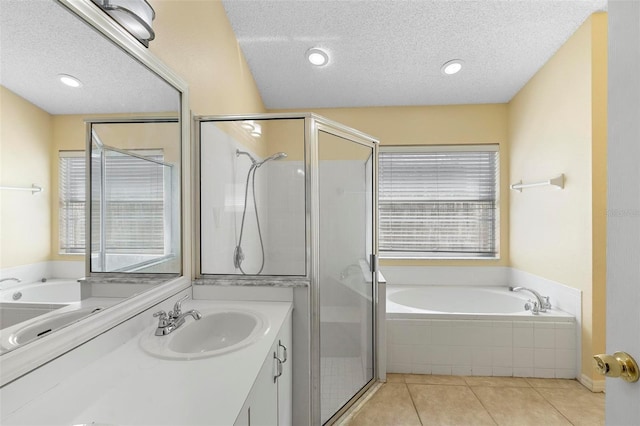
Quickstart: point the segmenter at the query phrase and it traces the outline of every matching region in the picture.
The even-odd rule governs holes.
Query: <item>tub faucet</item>
[[[202,316],[198,310],[190,310],[183,313],[181,307],[182,302],[188,298],[188,296],[184,296],[174,304],[174,309],[167,314],[164,310],[160,310],[152,315],[159,318],[159,322],[155,334],[157,336],[164,336],[169,334],[184,324],[186,316],[192,316],[195,320],[199,320]]]
[[[549,296],[542,296],[535,290],[523,287],[509,287],[509,290],[514,292],[523,291],[527,291],[533,294],[536,300],[529,303],[525,304],[525,310],[531,310],[534,315],[536,315],[540,312],[545,312],[552,307],[549,300]],[[529,304],[533,302],[533,305]]]

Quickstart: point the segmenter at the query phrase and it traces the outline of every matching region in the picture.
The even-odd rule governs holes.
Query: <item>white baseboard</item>
[[[605,392],[605,388],[606,380],[594,380],[582,373],[578,381],[590,390],[596,393]]]

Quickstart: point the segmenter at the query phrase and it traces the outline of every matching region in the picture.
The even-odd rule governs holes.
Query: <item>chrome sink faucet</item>
[[[536,315],[540,312],[545,312],[552,307],[549,300],[549,296],[542,296],[535,290],[523,287],[509,287],[509,290],[514,292],[523,291],[527,291],[534,295],[535,301],[529,300],[529,303],[525,304],[525,310],[531,310],[532,314]]]
[[[188,316],[192,316],[195,320],[199,320],[202,316],[199,311],[193,309],[183,313],[181,305],[183,301],[187,299],[187,295],[176,302],[172,311],[167,314],[165,311],[161,310],[152,315],[159,318],[159,322],[155,334],[157,336],[164,336],[169,334],[185,323],[185,318]]]

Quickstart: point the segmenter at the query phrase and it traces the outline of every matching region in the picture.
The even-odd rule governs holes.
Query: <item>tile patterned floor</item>
[[[604,394],[591,392],[575,380],[547,379],[531,379],[507,377],[476,377],[394,374],[388,374],[386,382],[343,425],[355,426],[470,425],[511,425],[516,426],[537,425],[604,425]]]

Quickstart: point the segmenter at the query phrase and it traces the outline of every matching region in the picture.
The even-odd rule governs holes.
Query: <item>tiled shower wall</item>
[[[485,320],[387,319],[387,373],[435,374],[479,376],[502,376],[556,378],[577,378],[576,356],[577,346],[575,321],[562,322],[540,321]]]

